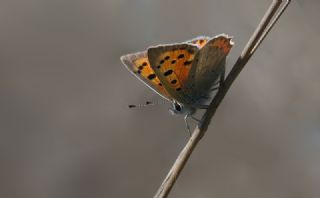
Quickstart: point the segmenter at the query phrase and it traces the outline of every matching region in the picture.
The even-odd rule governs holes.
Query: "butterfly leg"
[[[214,91],[219,89],[220,86],[216,87],[214,87],[210,89],[210,91]],[[220,85],[220,82],[219,83]],[[217,84],[218,84],[218,83],[217,82]]]
[[[220,75],[219,77],[220,79],[215,82],[214,82],[213,86],[220,85],[221,77]]]
[[[197,118],[191,115],[190,117],[195,120],[195,121],[200,122],[200,119]]]
[[[208,109],[209,105],[199,105],[198,109],[199,108],[200,109]]]
[[[191,114],[187,114],[184,118],[185,123],[187,130],[189,134],[190,137],[191,135],[190,127],[187,120],[190,115]]]
[[[191,114],[187,114],[184,118],[185,123],[187,130],[188,131],[190,136],[192,135],[189,124],[187,119],[189,118],[187,117],[190,117],[194,120],[198,122],[202,121],[201,120],[195,117]]]

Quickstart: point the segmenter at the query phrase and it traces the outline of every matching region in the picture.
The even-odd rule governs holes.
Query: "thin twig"
[[[258,42],[254,48],[252,49],[251,54],[254,54],[255,51],[263,41],[267,35],[276,23],[280,17],[286,9],[290,3],[292,1],[290,0],[286,0],[285,4],[283,5],[281,9],[278,13],[274,18],[270,25],[268,26],[266,30],[263,34]]]
[[[201,121],[199,123],[196,127],[189,140],[183,149],[180,153],[172,167],[155,195],[154,198],[166,198],[183,168],[197,144],[206,132],[211,120],[224,97],[228,91],[232,84],[246,64],[277,21],[292,0],[286,0],[286,2],[277,15],[276,14],[283,1],[281,0],[273,0],[273,1],[269,8],[262,19],[248,42],[244,48],[241,54],[232,68],[226,79],[219,89],[219,90],[210,104],[209,107],[202,117]]]

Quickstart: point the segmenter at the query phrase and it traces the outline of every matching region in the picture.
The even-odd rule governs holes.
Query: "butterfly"
[[[149,47],[146,51],[139,52],[125,55],[121,57],[121,61],[132,74],[165,99],[171,102],[172,106],[169,110],[172,114],[185,114],[185,121],[188,129],[187,118],[193,115],[198,108],[207,108],[204,104],[210,97],[212,91],[212,87],[223,82],[225,71],[226,57],[234,44],[231,37],[225,34],[221,34],[212,38],[204,36],[200,36],[190,40],[180,43],[161,45]]]

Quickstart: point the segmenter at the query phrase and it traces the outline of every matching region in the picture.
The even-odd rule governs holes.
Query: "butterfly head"
[[[173,107],[169,108],[169,112],[173,115],[182,114],[192,114],[195,110],[194,108],[188,107],[174,100],[173,102],[172,100],[172,106]]]

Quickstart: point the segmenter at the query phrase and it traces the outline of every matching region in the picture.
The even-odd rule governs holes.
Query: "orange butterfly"
[[[121,60],[128,69],[134,75],[162,97],[172,102],[172,108],[169,109],[172,114],[186,114],[185,120],[194,113],[196,109],[204,107],[204,103],[208,98],[214,85],[224,80],[225,66],[225,59],[234,43],[228,35],[222,34],[211,38],[202,36],[182,43],[155,46],[149,48],[145,51],[122,56]],[[188,131],[190,129],[187,124]]]

